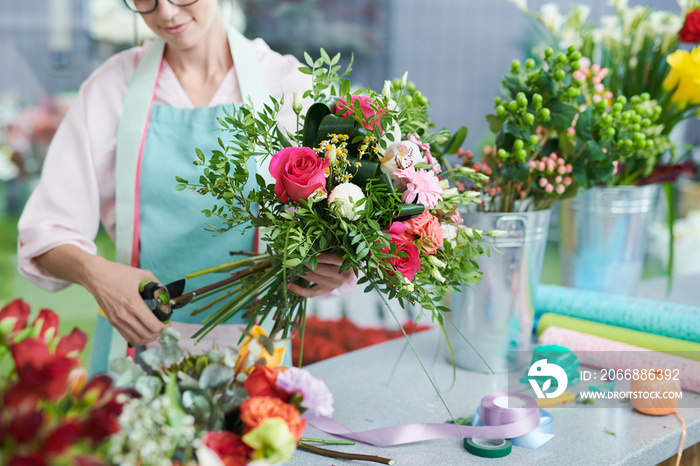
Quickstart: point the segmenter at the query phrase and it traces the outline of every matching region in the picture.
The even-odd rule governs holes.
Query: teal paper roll
[[[535,308],[538,315],[548,312],[659,335],[700,343],[700,307],[679,304],[589,291],[552,285],[539,285],[535,302]]]

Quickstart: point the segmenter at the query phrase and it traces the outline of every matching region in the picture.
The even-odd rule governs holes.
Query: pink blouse
[[[51,276],[39,267],[34,258],[60,245],[72,244],[92,254],[96,253],[95,237],[101,222],[109,236],[115,240],[115,159],[117,132],[126,88],[135,69],[150,43],[121,52],[112,57],[96,70],[81,87],[77,97],[59,128],[49,148],[39,183],[29,199],[18,224],[18,270],[39,287],[54,291],[67,287],[71,283]],[[277,100],[285,95],[285,104],[279,119],[282,126],[293,130],[297,118],[291,109],[292,91],[309,88],[310,78],[298,71],[300,64],[293,56],[283,56],[271,50],[263,40],[257,38],[252,44],[267,78],[268,89]],[[164,60],[155,95],[154,103],[182,108],[194,108],[169,65]],[[235,71],[231,68],[208,106],[243,103]],[[212,131],[218,124],[212,120]]]

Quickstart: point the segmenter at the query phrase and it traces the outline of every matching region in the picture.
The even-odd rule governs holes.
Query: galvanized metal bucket
[[[560,203],[560,249],[562,273],[562,283],[567,286],[601,292],[629,295],[634,295],[642,275],[648,222],[658,194],[658,185],[591,188],[576,197]]]
[[[494,238],[484,236],[482,242],[499,250],[491,252],[491,257],[482,256],[477,260],[483,273],[482,281],[473,285],[463,285],[460,293],[454,292],[450,295],[449,307],[453,310],[447,315],[449,322],[445,323],[458,367],[481,372],[507,372],[511,369],[523,366],[530,361],[516,361],[517,354],[508,351],[528,351],[531,347],[534,313],[533,298],[539,281],[545,250],[551,210],[516,213],[496,213],[470,212],[462,214],[466,226],[482,230],[504,230],[507,234]]]

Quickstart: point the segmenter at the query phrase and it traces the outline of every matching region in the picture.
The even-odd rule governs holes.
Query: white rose
[[[365,197],[365,196],[360,187],[352,183],[347,182],[336,186],[331,192],[328,198],[328,203],[331,208],[345,218],[351,221],[357,220],[360,216],[355,211],[355,203]]]

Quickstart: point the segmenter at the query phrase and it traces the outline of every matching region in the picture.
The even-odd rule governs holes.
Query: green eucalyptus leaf
[[[199,378],[199,387],[206,389],[221,388],[226,386],[233,378],[234,374],[231,368],[222,364],[214,363],[206,367]]]
[[[163,390],[163,383],[161,379],[157,377],[147,375],[143,375],[137,379],[134,385],[134,389],[144,397],[144,398],[151,399],[161,394]]]

